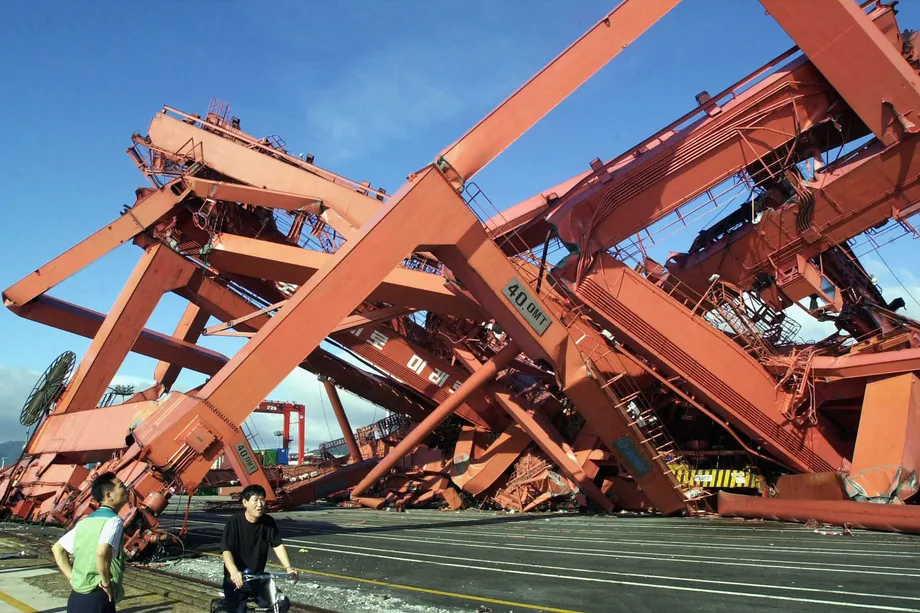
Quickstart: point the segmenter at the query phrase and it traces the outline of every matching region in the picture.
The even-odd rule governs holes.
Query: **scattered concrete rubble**
[[[407,603],[401,599],[381,591],[374,585],[359,584],[345,588],[328,585],[314,581],[312,576],[301,574],[301,579],[296,585],[281,581],[281,587],[291,600],[321,608],[350,613],[470,613],[476,607],[452,608],[448,609]],[[219,560],[210,558],[180,560],[161,566],[164,571],[218,583],[222,580],[222,567]]]

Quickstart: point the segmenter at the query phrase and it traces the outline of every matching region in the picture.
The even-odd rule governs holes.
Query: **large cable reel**
[[[76,360],[76,354],[70,351],[65,351],[51,363],[36,383],[28,397],[22,409],[19,420],[23,426],[31,427],[51,411],[54,405],[60,398],[72,373]]]

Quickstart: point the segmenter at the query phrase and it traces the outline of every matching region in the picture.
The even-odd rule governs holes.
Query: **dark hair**
[[[266,497],[266,492],[264,488],[260,485],[252,484],[245,487],[240,494],[240,502],[249,500],[252,496],[260,496],[264,498]]]
[[[106,472],[95,478],[92,484],[91,489],[92,496],[97,502],[101,503],[105,494],[114,490],[115,486],[114,481],[118,478],[114,472]]]

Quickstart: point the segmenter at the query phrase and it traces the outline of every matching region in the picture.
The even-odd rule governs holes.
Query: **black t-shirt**
[[[262,515],[256,523],[247,522],[243,511],[231,516],[225,526],[221,541],[221,551],[230,551],[238,570],[242,572],[248,569],[255,574],[264,572],[269,548],[275,548],[282,544],[282,539],[275,520],[267,515]],[[225,565],[224,570],[225,577],[229,575]]]

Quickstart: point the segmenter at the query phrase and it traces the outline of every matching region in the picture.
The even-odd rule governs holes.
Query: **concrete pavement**
[[[544,611],[592,613],[663,611],[751,612],[776,607],[790,612],[817,613],[844,609],[870,611],[920,611],[920,538],[858,531],[854,537],[820,536],[798,524],[741,522],[735,520],[600,516],[570,514],[514,515],[475,512],[447,513],[415,510],[402,514],[364,510],[314,507],[308,510],[276,514],[295,564],[312,575],[310,580],[397,594],[408,602],[467,612],[484,605],[496,612]],[[192,515],[189,545],[214,553],[226,516],[199,512]]]

